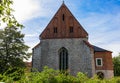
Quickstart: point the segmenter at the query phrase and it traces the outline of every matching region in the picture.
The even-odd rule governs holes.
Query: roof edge
[[[32,48],[32,51],[35,47],[36,49],[40,44],[39,42],[37,45]]]
[[[108,50],[95,46],[96,45],[92,45],[94,49],[94,52],[111,52],[111,53],[113,52]]]
[[[83,40],[84,43],[89,47],[93,49],[93,45],[92,45],[87,41]]]
[[[83,41],[86,45],[94,50],[94,52],[111,52],[112,54],[112,51],[107,50],[96,46],[91,44],[87,41],[83,40]]]

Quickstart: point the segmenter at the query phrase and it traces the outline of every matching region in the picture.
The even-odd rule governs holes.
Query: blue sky
[[[89,42],[94,45],[113,51],[113,56],[117,56],[120,51],[120,11],[120,0],[65,0],[65,3],[70,10],[76,18],[84,28],[89,34]],[[62,0],[14,0],[14,4],[13,7],[15,10],[15,12],[13,13],[19,22],[23,24],[26,27],[21,31],[26,35],[25,38],[25,42],[28,46],[32,47],[29,50],[30,52],[32,48],[38,43],[39,43],[39,37],[40,33],[44,30],[47,25],[57,11],[61,5],[62,4]]]

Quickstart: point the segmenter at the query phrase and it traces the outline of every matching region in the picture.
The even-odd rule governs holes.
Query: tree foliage
[[[24,65],[23,60],[24,58],[27,59],[29,58],[29,53],[27,53],[29,47],[26,45],[25,44],[23,38],[24,38],[24,34],[22,34],[20,30],[17,29],[19,28],[13,27],[7,27],[2,31],[0,33],[0,73],[2,73],[10,67],[23,67]]]
[[[12,10],[11,5],[13,4],[13,0],[0,0],[0,26],[2,22],[7,23],[5,24],[9,27],[13,26],[17,27],[21,27],[22,29],[23,25],[19,24],[12,13],[13,12],[13,8]]]
[[[113,58],[114,70],[114,75],[116,76],[120,76],[120,54],[119,52],[119,56],[117,56]]]

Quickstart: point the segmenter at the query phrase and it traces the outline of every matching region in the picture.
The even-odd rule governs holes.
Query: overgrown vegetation
[[[59,71],[51,69],[52,68],[45,67],[43,71],[41,72],[39,72],[35,71],[37,72],[24,73],[23,69],[19,68],[15,68],[11,69],[11,68],[2,75],[0,75],[0,82],[11,83],[120,83],[120,77],[116,77],[111,79],[105,79],[101,80],[97,78],[99,77],[95,76],[93,78],[89,78],[84,74],[80,72],[75,76],[69,75],[64,74],[59,72]]]
[[[113,61],[114,69],[114,75],[116,76],[120,76],[120,52],[119,55],[115,57],[113,57]]]

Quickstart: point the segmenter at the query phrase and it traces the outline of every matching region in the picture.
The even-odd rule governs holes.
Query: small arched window
[[[101,72],[97,72],[97,75],[99,79],[103,79],[104,78],[104,74]]]
[[[59,51],[59,69],[62,70],[67,70],[68,68],[68,52],[66,48],[62,47]]]

